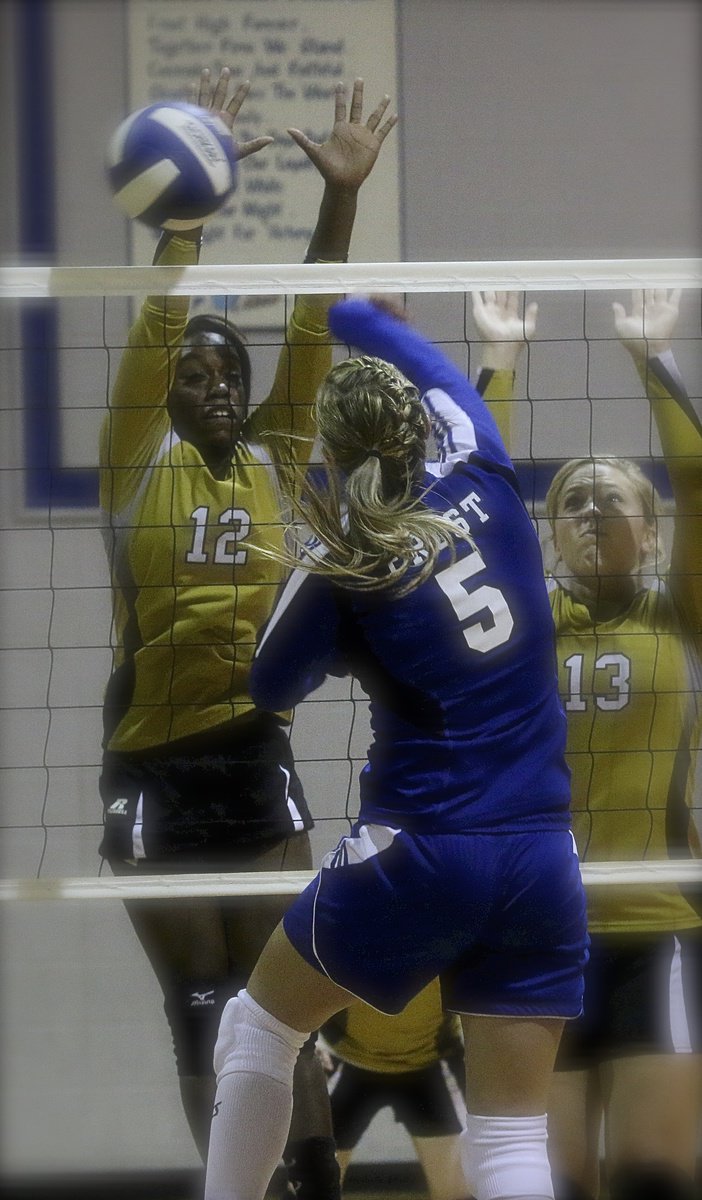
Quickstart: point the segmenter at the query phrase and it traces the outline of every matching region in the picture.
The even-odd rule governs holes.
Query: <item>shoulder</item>
[[[655,623],[656,628],[660,631],[662,624],[679,628],[680,624],[679,616],[673,595],[667,580],[662,577],[656,577],[644,583],[637,593],[632,606],[632,614],[636,614],[645,623]]]

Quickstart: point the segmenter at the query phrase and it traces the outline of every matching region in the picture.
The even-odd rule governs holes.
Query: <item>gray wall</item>
[[[404,258],[418,260],[687,256],[699,254],[699,56],[701,11],[692,0],[398,0]],[[3,1161],[10,1172],[193,1165],[195,1158],[180,1111],[167,1031],[156,986],[117,903],[10,904],[3,907]],[[4,875],[82,875],[96,872],[99,704],[109,661],[109,598],[95,513],[29,515],[18,506],[19,377],[16,353],[2,353],[3,619],[1,628]],[[55,104],[58,174],[58,261],[64,264],[116,264],[127,261],[127,236],[104,186],[102,163],[106,139],[125,112],[124,16],[120,0],[54,0]],[[582,342],[583,296],[541,294],[539,336],[530,357],[529,397],[517,421],[517,453],[564,456],[594,449],[646,454],[649,446],[648,408],[622,351],[610,343],[610,296],[589,297],[585,317],[590,346]],[[339,833],[348,787],[343,764],[330,777],[320,757],[330,744],[343,758],[350,730],[353,757],[362,756],[368,736],[363,700],[336,685],[323,694],[336,705],[311,704],[299,712],[293,734],[309,789],[320,823],[315,844],[318,856]],[[65,415],[69,461],[91,463],[105,384],[100,357],[86,351],[90,366],[75,368],[75,411]],[[0,67],[7,174],[3,188],[11,209],[3,227],[3,257],[15,259],[13,55],[10,37],[3,37]],[[685,297],[677,355],[694,396],[700,395],[698,294]],[[457,340],[456,354],[463,356],[463,303],[430,297],[415,305],[430,334]],[[87,346],[101,345],[94,305],[65,306],[65,327]],[[405,1157],[408,1142],[385,1121],[365,1143],[368,1157]],[[16,309],[2,305],[3,348],[17,345]],[[12,34],[13,4],[1,5],[2,34]],[[110,308],[111,328],[124,328],[126,306]]]

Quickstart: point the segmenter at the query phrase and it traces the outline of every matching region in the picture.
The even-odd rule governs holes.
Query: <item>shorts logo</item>
[[[360,825],[356,836],[343,836],[336,849],[326,856],[323,865],[332,869],[366,862],[390,847],[400,830],[392,827],[373,824]]]
[[[112,803],[107,810],[109,814],[122,816],[127,815],[128,807],[128,800],[123,798],[119,798]]]
[[[334,852],[330,864],[330,868],[336,868],[348,865],[349,858],[345,840],[343,840]]]
[[[215,1004],[214,995],[214,989],[204,992],[199,992],[195,991],[190,993],[191,999],[191,1007],[208,1006],[212,1006]]]

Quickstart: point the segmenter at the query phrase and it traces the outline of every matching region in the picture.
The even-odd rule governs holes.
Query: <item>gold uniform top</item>
[[[269,616],[286,569],[259,551],[259,547],[281,548],[285,461],[307,462],[313,438],[312,405],[319,385],[332,363],[326,319],[327,297],[297,299],[269,397],[246,418],[232,460],[231,478],[215,480],[196,448],[175,435],[165,406],[188,314],[187,297],[148,298],[128,336],[100,438],[101,503],[110,518],[107,542],[115,596],[115,667],[106,698],[106,747],[114,751],[141,751],[222,725],[253,710],[247,682],[257,634]],[[198,260],[196,243],[173,237],[158,262],[187,265]],[[303,441],[275,434],[294,434]]]
[[[442,1058],[462,1052],[463,1045],[460,1021],[456,1015],[442,1012],[439,980],[433,980],[397,1015],[382,1014],[363,1002],[356,1003],[334,1017],[324,1025],[322,1032],[333,1053],[342,1060],[369,1071],[384,1073],[403,1073],[427,1067]]]
[[[649,360],[641,372],[654,413],[673,490],[676,512],[670,579],[645,581],[627,609],[610,620],[594,622],[586,606],[575,599],[561,580],[549,579],[550,598],[556,627],[560,693],[568,720],[568,760],[572,774],[573,829],[581,859],[593,861],[633,861],[699,855],[699,839],[691,814],[700,729],[700,638],[702,615],[702,431],[682,387],[671,355]],[[650,932],[688,928],[702,924],[698,912],[678,887],[649,884],[641,887],[591,888],[588,893],[589,926],[593,932]],[[495,372],[485,391],[503,400],[512,383],[508,372]]]

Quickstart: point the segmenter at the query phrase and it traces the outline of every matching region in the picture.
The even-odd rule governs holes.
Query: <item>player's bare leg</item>
[[[547,1152],[547,1107],[554,1062],[563,1027],[562,1020],[481,1016],[462,1016],[465,1044],[467,1081],[467,1128],[462,1136],[464,1169],[469,1186],[478,1200],[491,1196],[508,1196],[515,1200],[553,1200],[554,1195]]]

